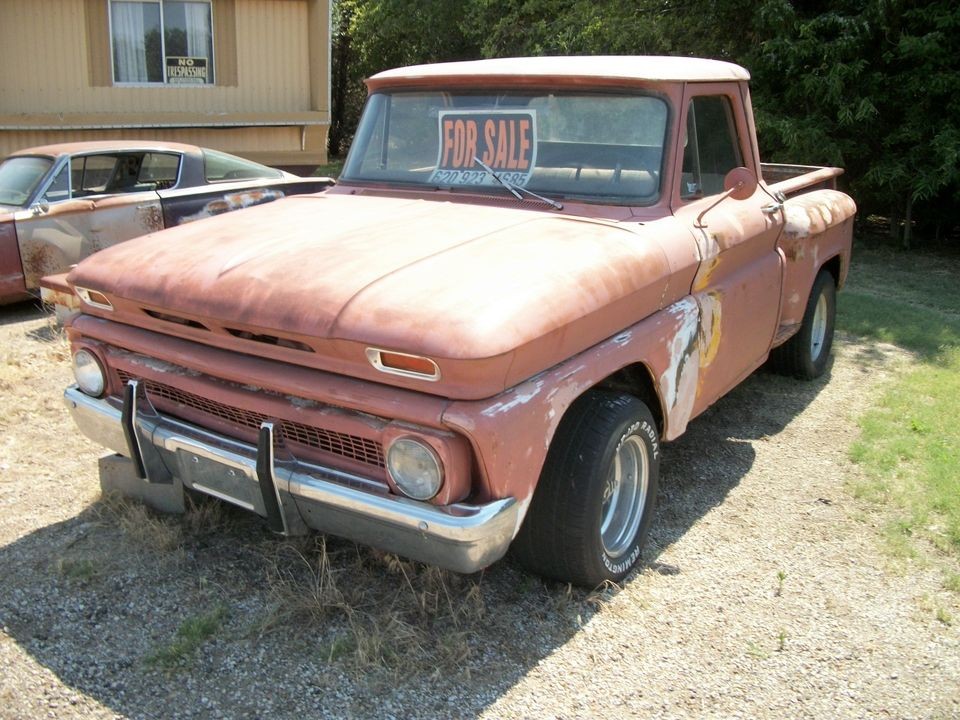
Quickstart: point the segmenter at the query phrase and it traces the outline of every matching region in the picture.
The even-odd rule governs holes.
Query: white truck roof
[[[537,77],[576,76],[588,78],[663,81],[735,81],[750,80],[749,71],[738,65],[722,61],[698,58],[663,56],[544,56],[542,57],[502,58],[410,66],[384,71],[369,78],[375,83],[405,79],[454,78],[473,76],[498,77]]]

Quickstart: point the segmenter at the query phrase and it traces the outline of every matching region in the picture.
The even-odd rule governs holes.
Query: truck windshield
[[[7,159],[0,164],[0,204],[23,207],[29,200],[36,188],[46,175],[53,163],[53,159],[46,157],[21,156]]]
[[[544,195],[607,203],[641,205],[656,203],[660,193],[660,176],[668,113],[666,102],[656,96],[545,92],[457,93],[432,91],[379,93],[370,96],[340,180],[347,183],[364,182],[451,189],[462,188],[500,193],[506,189],[482,166],[486,165],[510,185],[524,187]]]

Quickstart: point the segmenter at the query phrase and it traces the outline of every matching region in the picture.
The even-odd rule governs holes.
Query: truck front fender
[[[663,418],[662,438],[672,439],[682,434],[691,416],[698,387],[701,347],[708,347],[710,338],[702,338],[700,301],[688,296],[593,347],[493,398],[475,401],[454,401],[443,413],[443,423],[469,437],[484,475],[483,500],[514,497],[525,507],[531,497],[559,423],[569,407],[582,394],[628,366],[643,364],[653,380],[653,390],[661,407],[651,409]]]

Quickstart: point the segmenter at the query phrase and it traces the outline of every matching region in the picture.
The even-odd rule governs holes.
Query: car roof
[[[159,141],[119,141],[90,141],[54,144],[23,149],[10,154],[8,157],[39,155],[56,157],[64,155],[74,155],[88,153],[105,152],[160,151],[186,153],[197,153],[202,149],[193,145],[179,143]]]
[[[644,81],[748,81],[751,75],[744,67],[724,61],[688,57],[654,56],[545,56],[541,57],[503,58],[410,66],[385,71],[372,76],[368,82],[372,87],[381,84],[391,84],[395,81],[440,78],[462,79],[471,76],[490,78],[533,78],[580,77],[590,79],[614,79]]]

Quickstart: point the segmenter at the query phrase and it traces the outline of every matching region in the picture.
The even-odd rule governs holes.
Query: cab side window
[[[681,183],[681,199],[690,200],[723,192],[724,177],[730,170],[743,164],[741,149],[731,102],[726,95],[694,97],[688,106]]]

